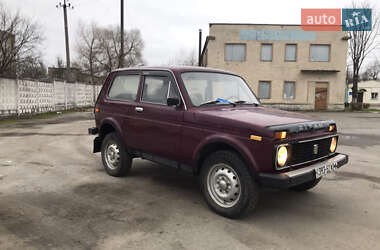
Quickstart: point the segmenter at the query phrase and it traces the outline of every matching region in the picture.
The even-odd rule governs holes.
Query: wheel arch
[[[103,143],[103,141],[107,134],[115,132],[120,139],[124,146],[125,146],[125,143],[122,136],[120,127],[118,126],[116,122],[110,119],[106,119],[105,121],[104,119],[99,127],[99,131],[98,135],[94,140],[93,154],[94,153],[101,152],[101,148]]]
[[[248,149],[247,149],[242,145],[238,142],[232,139],[222,138],[213,138],[206,140],[200,145],[198,147],[196,151],[194,159],[195,163],[195,174],[198,175],[202,167],[204,160],[210,155],[215,152],[223,150],[227,150],[235,152],[243,160],[252,176],[256,177],[257,167],[256,163],[254,159]]]
[[[99,137],[103,139],[108,133],[114,132],[118,134],[121,138],[121,129],[117,122],[112,119],[105,119],[102,123],[99,129]]]

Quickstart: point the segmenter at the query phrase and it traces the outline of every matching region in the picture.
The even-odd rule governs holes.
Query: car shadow
[[[323,220],[328,220],[330,216],[334,215],[330,213],[337,205],[332,197],[324,193],[318,191],[318,186],[311,190],[303,192],[298,192],[287,190],[263,188],[260,191],[260,198],[256,208],[252,213],[241,218],[246,221],[253,221],[257,224],[259,221],[272,220],[278,216],[297,217],[308,217],[312,216]],[[130,173],[126,178],[131,178],[139,180],[149,180],[157,188],[170,192],[167,196],[176,195],[186,197],[186,201],[190,203],[204,203],[203,207],[208,209],[200,190],[199,178],[185,173],[176,171],[175,169],[147,161],[140,161],[135,163]]]

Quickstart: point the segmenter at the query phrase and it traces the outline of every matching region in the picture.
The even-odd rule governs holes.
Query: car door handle
[[[135,110],[138,112],[142,112],[144,109],[141,107],[135,107]]]

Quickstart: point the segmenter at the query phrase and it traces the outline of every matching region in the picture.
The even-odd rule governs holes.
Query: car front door
[[[137,149],[149,154],[169,159],[176,160],[179,152],[181,135],[181,128],[183,120],[184,104],[180,101],[180,104],[176,106],[167,106],[167,97],[175,98],[181,100],[179,92],[178,86],[172,74],[166,71],[147,71],[143,73],[142,89],[141,87],[140,99],[135,108],[134,121],[131,129],[133,132],[133,143]]]

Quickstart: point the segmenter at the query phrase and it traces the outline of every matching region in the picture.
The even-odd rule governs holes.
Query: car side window
[[[122,100],[135,101],[136,99],[137,94],[140,80],[140,76],[138,75],[119,75],[114,78],[114,79],[111,87],[108,94],[109,98],[117,100]]]
[[[178,88],[175,82],[171,81],[169,83],[169,89],[167,98],[175,98],[180,99],[180,96]]]
[[[145,76],[144,86],[143,90],[142,101],[160,104],[167,105],[167,98],[171,97],[172,98],[178,98],[179,96],[178,90],[175,84],[170,77],[166,76]]]

